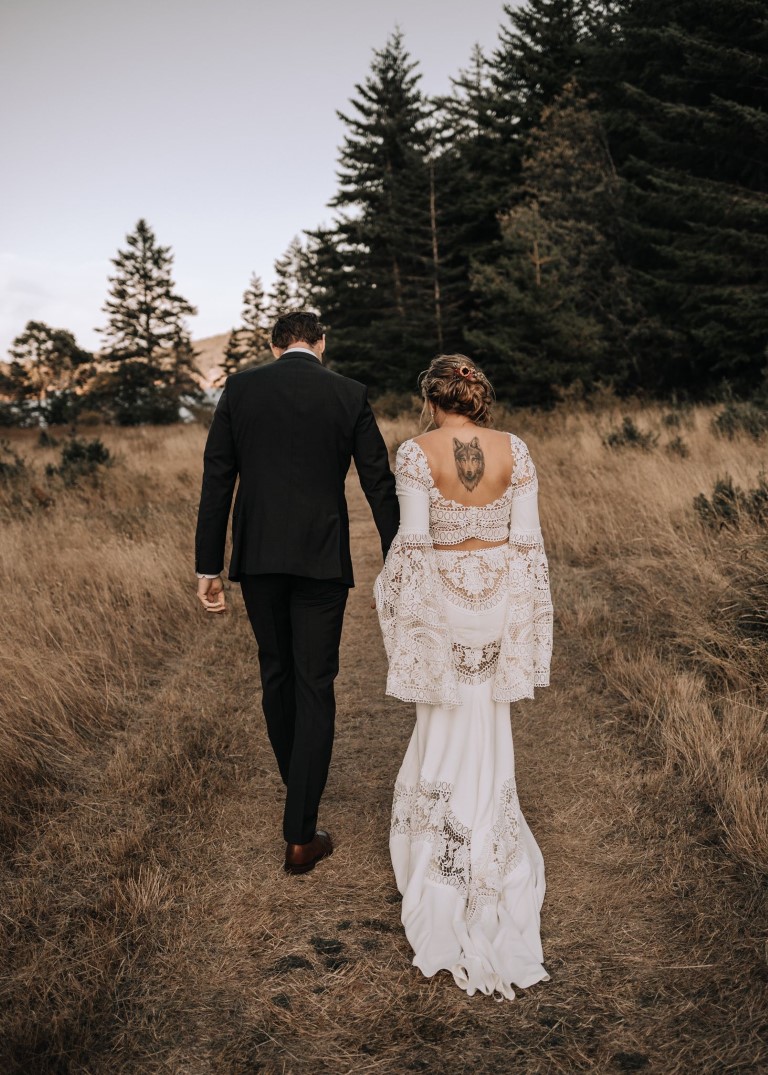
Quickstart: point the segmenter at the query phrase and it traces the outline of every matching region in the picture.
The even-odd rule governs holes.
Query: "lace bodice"
[[[552,607],[547,563],[539,521],[536,470],[525,443],[510,433],[513,464],[510,484],[501,497],[487,505],[471,507],[443,497],[433,482],[425,454],[414,440],[405,441],[398,450],[395,470],[400,508],[400,526],[375,585],[376,604],[389,662],[387,693],[403,700],[450,706],[458,704],[459,683],[475,679],[477,674],[494,675],[493,697],[500,702],[533,696],[533,687],[548,685],[552,638]],[[468,608],[490,607],[501,594],[506,600],[505,623],[497,650],[464,654],[461,646],[457,651],[447,625],[445,599]],[[433,545],[456,545],[470,538],[507,543],[500,564],[484,574],[478,570],[475,557],[464,558],[458,550],[435,551]]]
[[[398,494],[402,501],[408,498],[408,491],[427,493],[429,500],[429,533],[434,543],[441,545],[456,545],[473,538],[489,542],[502,542],[509,538],[513,499],[535,494],[537,490],[536,472],[526,446],[519,437],[509,433],[513,465],[511,481],[504,493],[494,501],[481,506],[469,506],[443,496],[433,482],[426,455],[418,443],[412,439],[405,441],[398,450],[395,470]]]

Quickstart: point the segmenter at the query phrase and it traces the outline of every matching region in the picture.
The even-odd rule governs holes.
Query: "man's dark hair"
[[[324,330],[318,318],[314,313],[306,312],[292,312],[280,316],[275,323],[271,335],[272,344],[277,348],[284,349],[299,341],[304,341],[313,344],[321,340],[324,334]]]

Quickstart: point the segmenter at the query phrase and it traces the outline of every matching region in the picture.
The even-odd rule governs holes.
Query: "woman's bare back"
[[[467,423],[457,427],[451,424],[423,434],[415,439],[425,454],[434,484],[443,497],[468,506],[482,506],[493,502],[503,495],[509,487],[514,462],[508,434]],[[505,543],[501,542],[490,543],[473,538],[458,545],[449,546],[454,549],[473,549]]]

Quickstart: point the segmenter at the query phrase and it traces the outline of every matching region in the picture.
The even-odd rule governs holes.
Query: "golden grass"
[[[635,423],[661,435],[655,451],[607,450],[600,437],[625,411],[565,406],[551,414],[503,414],[500,422],[527,440],[540,472],[543,523],[552,572],[556,627],[553,687],[514,709],[520,800],[546,858],[548,890],[543,917],[545,960],[553,978],[510,1005],[465,996],[442,975],[427,982],[411,967],[386,847],[393,781],[412,725],[412,708],[383,698],[384,656],[368,598],[379,555],[368,512],[352,478],[350,500],[358,588],[351,595],[343,642],[337,742],[322,814],[338,841],[335,855],[305,879],[286,878],[280,868],[281,787],[261,721],[255,648],[236,586],[227,618],[206,618],[193,597],[192,542],[204,432],[199,427],[97,432],[118,458],[98,479],[69,490],[41,473],[56,452],[38,447],[31,431],[13,434],[33,473],[0,488],[0,562],[6,582],[0,722],[0,835],[3,845],[0,1071],[131,1073],[523,1071],[532,1075],[577,1071],[748,1072],[768,1064],[764,1040],[765,952],[761,947],[760,881],[768,871],[766,535],[753,525],[715,533],[699,525],[691,500],[727,471],[744,487],[754,486],[766,449],[752,441],[715,439],[706,407],[685,412],[681,430],[663,426],[661,408],[635,406]],[[415,415],[381,423],[391,447],[415,432]],[[691,449],[688,459],[665,453],[664,444],[679,431]]]

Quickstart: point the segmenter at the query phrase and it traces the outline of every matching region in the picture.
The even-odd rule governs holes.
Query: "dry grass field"
[[[520,799],[548,866],[541,935],[551,978],[506,1004],[460,992],[445,974],[426,981],[411,967],[386,845],[393,782],[412,726],[412,708],[383,697],[384,655],[368,595],[380,563],[370,515],[353,476],[348,483],[358,587],[352,593],[344,631],[336,748],[320,819],[337,838],[335,856],[302,879],[281,873],[281,786],[263,727],[255,647],[236,585],[225,617],[206,617],[193,595],[192,544],[204,435],[202,427],[97,431],[115,458],[91,476],[44,474],[61,450],[19,431],[0,469],[0,553],[5,593],[1,637],[0,904],[0,1072],[100,1075],[193,1075],[405,1073],[751,1073],[768,1069],[764,878],[768,873],[768,531],[744,511],[727,525],[705,526],[692,501],[727,472],[743,490],[758,488],[766,442],[715,437],[709,409],[618,408],[609,401],[598,411],[571,404],[549,414],[515,413],[499,422],[527,440],[539,470],[543,524],[553,580],[555,647],[551,687],[512,708]],[[655,448],[608,448],[601,439],[627,413],[639,430],[659,434]],[[392,447],[416,430],[412,416],[381,423]]]

